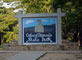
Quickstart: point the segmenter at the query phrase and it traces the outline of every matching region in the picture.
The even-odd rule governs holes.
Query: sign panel
[[[24,45],[33,44],[57,44],[57,18],[55,17],[50,17],[46,18],[23,18],[23,43]]]

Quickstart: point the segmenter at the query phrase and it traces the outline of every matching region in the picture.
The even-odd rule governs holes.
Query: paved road
[[[81,53],[81,51],[0,51],[1,54],[2,52],[1,56],[2,56],[3,60],[35,60],[39,57],[47,52],[54,53],[58,53],[56,54],[61,53],[61,54],[64,53]],[[2,55],[4,53],[3,57]],[[8,54],[5,54],[6,52]],[[10,54],[9,55],[9,53],[10,53]],[[2,59],[1,58],[1,60],[2,60]]]
[[[46,52],[42,51],[22,51],[24,52],[19,52],[21,53],[17,54],[16,55],[9,58],[6,60],[35,60]]]

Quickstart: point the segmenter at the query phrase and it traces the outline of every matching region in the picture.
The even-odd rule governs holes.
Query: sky
[[[41,20],[41,23],[44,25],[49,25],[56,24],[56,18],[23,18],[23,25],[25,28],[28,27],[34,27],[39,23],[36,21]]]

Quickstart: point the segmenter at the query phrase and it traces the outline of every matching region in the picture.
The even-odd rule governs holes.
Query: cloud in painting
[[[42,20],[43,22],[47,22],[47,20]]]
[[[33,20],[29,20],[28,22],[27,20],[25,24],[29,24],[35,22]]]

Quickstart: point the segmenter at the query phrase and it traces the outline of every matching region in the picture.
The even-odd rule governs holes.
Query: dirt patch
[[[63,53],[65,54],[61,53],[47,53],[45,56],[37,60],[77,60],[81,59],[82,60],[82,58],[81,54],[71,54]],[[80,58],[77,57],[78,55],[79,57]]]

